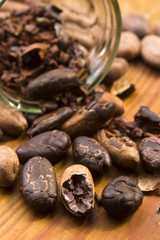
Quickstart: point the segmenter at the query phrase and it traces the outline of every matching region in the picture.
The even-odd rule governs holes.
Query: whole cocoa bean
[[[139,150],[142,162],[143,162],[147,170],[154,173],[155,172],[160,172],[160,138],[154,137],[147,137],[149,138],[145,138],[140,142],[139,146]]]
[[[42,99],[46,97],[48,98],[48,97],[56,95],[71,89],[71,88],[79,86],[78,85],[78,79],[76,73],[72,70],[68,68],[64,68],[60,69],[52,70],[50,71],[42,74],[28,84],[26,90],[25,89],[25,94],[29,97],[35,99]]]
[[[133,33],[128,31],[129,32],[122,32],[121,35],[120,42],[118,50],[117,57],[121,57],[124,58],[129,61],[134,59],[140,52],[140,41],[138,37]]]
[[[107,75],[103,81],[107,86],[112,84],[115,81],[121,77],[127,72],[129,65],[127,61],[123,58],[117,58],[119,57],[115,58],[113,62]]]
[[[109,182],[102,192],[102,203],[104,208],[108,213],[109,215],[120,218],[125,217],[131,214],[138,209],[141,204],[142,204],[143,198],[143,194],[139,187],[128,177],[124,176],[121,176]]]
[[[141,42],[141,54],[144,61],[151,66],[159,70],[160,70],[160,37],[155,35],[149,35],[145,37],[144,37]]]
[[[91,175],[88,169],[84,166],[79,164],[75,164],[65,169],[61,178],[60,185],[60,192],[62,201],[67,210],[73,214],[73,215],[80,216],[85,216],[89,214],[92,210],[94,207],[94,197],[95,193],[94,188],[94,183]]]
[[[96,101],[98,103],[103,104],[107,104],[114,101],[116,106],[115,109],[113,116],[113,117],[117,117],[123,114],[125,110],[123,101],[118,97],[108,92],[97,92],[95,95],[94,101]]]
[[[41,100],[40,103],[40,109],[41,109],[43,113],[49,113],[55,111],[58,107],[58,103],[54,100],[47,100],[45,101]]]
[[[28,131],[28,135],[31,137],[35,136],[46,131],[52,130],[60,126],[64,122],[68,119],[74,114],[74,110],[72,108],[68,107],[64,107],[60,108],[56,111],[55,112],[44,115],[39,118],[36,119],[33,123],[31,127]]]
[[[144,37],[146,35],[151,34],[151,29],[149,21],[143,16],[138,14],[129,14],[125,16],[122,19],[122,30],[125,31],[130,31],[137,35],[140,39]]]
[[[101,174],[105,172],[111,165],[111,160],[109,155],[106,149],[100,145],[100,143],[93,139],[88,137],[82,136],[77,138],[73,141],[73,143],[72,148],[74,160],[78,163],[84,165],[89,168],[90,171],[94,174]]]
[[[95,132],[103,126],[103,124],[113,116],[115,109],[115,102],[112,102],[104,104],[99,104],[94,101],[90,103],[76,113],[68,120],[62,125],[62,129],[66,132],[71,136],[73,137],[85,135],[90,134]]]
[[[20,188],[22,195],[26,201],[38,210],[41,211],[45,212],[51,210],[55,205],[55,203],[57,199],[58,189],[57,185],[56,174],[50,162],[45,158],[38,156],[31,158],[24,166],[21,174],[20,183]]]
[[[16,178],[19,172],[19,160],[17,155],[14,150],[13,151],[10,147],[4,146],[0,146],[0,187],[8,187],[14,184]]]
[[[63,158],[64,156],[68,151],[70,147],[71,143],[70,137],[64,132],[56,130],[52,131],[45,132],[34,137],[19,147],[16,151],[21,163],[23,164],[33,157],[36,156],[46,157],[51,163],[55,163]]]
[[[26,120],[23,114],[18,110],[4,104],[5,103],[0,102],[0,128],[5,132],[12,135],[19,135],[26,129],[28,125]]]
[[[140,160],[139,154],[138,151],[136,144],[128,137],[118,137],[114,136],[108,137],[106,134],[105,129],[103,129],[99,131],[97,135],[98,139],[102,144],[108,151],[111,157],[112,161],[118,165],[119,166],[125,168],[135,168],[139,162]]]

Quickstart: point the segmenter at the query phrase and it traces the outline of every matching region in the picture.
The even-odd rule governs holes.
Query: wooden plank
[[[92,214],[85,218],[78,218],[73,216],[65,210],[59,198],[53,212],[48,215],[37,213],[24,202],[20,195],[18,187],[18,179],[15,188],[5,189],[0,188],[0,239],[6,240],[53,240],[57,239],[66,240],[80,240],[84,239],[89,240],[93,239],[98,240],[160,240],[160,214],[157,212],[160,206],[160,195],[145,195],[142,206],[134,214],[122,220],[116,220],[109,217],[103,208],[96,206]],[[160,114],[160,73],[148,67],[140,61],[136,61],[130,64],[130,68],[126,76],[130,81],[136,85],[136,91],[129,97],[125,100],[126,110],[125,114],[129,120],[132,120],[134,115],[141,105],[149,106],[154,111]],[[119,1],[123,15],[124,14],[132,12],[137,12],[147,15],[151,21],[152,25],[159,19],[160,5],[160,0],[121,0]],[[121,173],[111,171],[105,175],[100,179],[95,181],[95,187],[98,194],[100,195],[104,187],[111,177],[119,175]],[[58,181],[64,169],[73,163],[71,155],[70,153],[66,159],[55,165]],[[13,138],[1,143],[9,146],[15,149],[27,139],[23,136],[16,139]]]

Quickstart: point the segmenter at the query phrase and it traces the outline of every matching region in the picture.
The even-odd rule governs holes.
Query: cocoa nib
[[[124,176],[121,176],[117,178],[109,182],[109,183],[104,189],[102,193],[102,202],[103,206],[108,213],[109,215],[120,218],[125,217],[131,214],[138,209],[142,202],[143,198],[143,194],[139,187],[128,177]]]
[[[71,213],[77,216],[85,216],[89,214],[92,210],[94,207],[94,185],[92,177],[88,169],[84,166],[79,164],[75,164],[67,168],[64,172],[61,179],[60,188],[60,192],[63,204]]]
[[[45,157],[53,163],[57,162],[57,161],[61,160],[68,151],[71,144],[71,141],[69,136],[65,133],[61,131],[55,130],[54,131],[50,131],[43,133],[40,134],[34,137],[19,147],[16,151],[17,154],[21,163],[23,164],[29,160],[31,158],[35,156],[40,156]]]
[[[72,70],[67,68],[64,68],[60,69],[52,70],[39,76],[28,84],[25,90],[26,95],[31,98],[41,99],[45,97],[53,96],[57,94],[59,94],[69,90],[70,89],[77,86],[78,84],[78,79],[76,73]]]
[[[22,195],[26,201],[38,210],[43,212],[51,210],[55,205],[57,199],[58,189],[56,177],[56,174],[50,162],[45,158],[38,156],[31,158],[24,166],[21,174],[20,183],[20,188]]]
[[[84,165],[89,168],[92,173],[97,174],[101,174],[108,169],[111,165],[111,160],[109,155],[106,149],[100,145],[100,143],[93,139],[88,137],[83,136],[75,139],[72,146],[73,155],[74,159],[76,162],[77,163]]]
[[[94,101],[92,102],[81,109],[76,113],[68,120],[62,125],[62,129],[70,135],[70,136],[75,137],[77,136],[90,134],[95,132],[102,127],[104,123],[112,117],[115,110],[115,102],[112,102],[104,104],[97,103]]]
[[[160,139],[156,137],[147,137],[149,138],[145,138],[140,142],[139,146],[139,150],[141,158],[147,170],[151,172],[160,172]]]
[[[37,135],[43,132],[45,132],[51,130],[52,130],[58,127],[65,121],[71,117],[74,113],[73,109],[72,109],[69,107],[62,107],[64,108],[60,108],[56,111],[55,112],[44,115],[39,118],[36,119],[33,123],[31,127],[28,131],[29,136],[32,137]]]

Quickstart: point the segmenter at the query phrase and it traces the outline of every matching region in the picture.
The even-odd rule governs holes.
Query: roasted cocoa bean
[[[24,166],[21,174],[20,183],[20,188],[23,198],[30,204],[38,210],[41,211],[45,212],[51,210],[55,205],[57,199],[58,189],[57,185],[56,174],[50,162],[45,158],[38,156],[31,158]]]
[[[74,87],[77,87],[78,83],[78,79],[76,73],[72,70],[68,68],[61,68],[63,69],[58,69],[52,70],[41,75],[40,75],[35,79],[28,84],[25,91],[26,95],[31,98],[38,99],[44,99],[42,98],[53,96],[60,93],[65,92],[69,90]]]
[[[139,187],[128,177],[124,176],[121,176],[109,182],[102,192],[102,203],[104,208],[108,213],[110,215],[114,217],[123,218],[121,217],[126,217],[136,211],[142,203],[143,199],[143,194]]]
[[[19,147],[16,151],[20,161],[23,164],[33,157],[36,156],[46,157],[51,163],[55,163],[63,158],[64,156],[68,151],[70,147],[71,143],[70,137],[64,132],[56,130],[52,131],[50,131],[43,133],[42,133],[34,137]]]
[[[19,135],[26,129],[28,125],[26,120],[23,114],[18,110],[4,104],[5,103],[0,102],[0,128],[5,132],[11,135]]]
[[[154,173],[155,172],[160,172],[160,138],[154,137],[147,137],[149,138],[145,138],[140,142],[139,147],[139,151],[141,158],[141,159],[145,166],[147,170]]]
[[[140,159],[137,147],[135,143],[130,138],[126,137],[118,137],[114,136],[108,137],[106,134],[105,129],[99,130],[97,135],[98,139],[102,144],[108,151],[111,157],[112,161],[118,165],[119,166],[125,168],[135,168],[139,162],[140,160]]]
[[[111,167],[111,160],[109,155],[106,149],[100,145],[100,143],[93,139],[88,137],[83,136],[75,139],[73,142],[72,148],[74,160],[78,163],[84,165],[89,168],[90,171],[94,174],[103,174],[107,169]]]
[[[149,22],[144,16],[137,14],[129,14],[125,16],[122,19],[122,30],[125,31],[130,31],[137,35],[140,39],[144,37],[146,35],[151,34],[151,27]]]
[[[0,139],[1,139],[3,135],[3,132],[0,128]]]
[[[99,104],[94,101],[92,102],[81,109],[76,113],[68,120],[62,125],[62,129],[66,132],[71,136],[73,137],[85,135],[90,134],[95,132],[102,127],[104,123],[112,117],[115,110],[115,102],[111,102],[106,104]]]
[[[44,115],[41,117],[36,119],[33,123],[31,127],[28,131],[28,135],[31,137],[35,136],[41,133],[60,127],[60,125],[68,119],[74,114],[74,110],[72,108],[68,107],[62,107],[64,108],[60,108],[56,111],[55,112]]]
[[[115,117],[119,116],[123,114],[125,110],[123,101],[118,97],[108,92],[97,92],[95,95],[95,96],[94,100],[98,103],[102,104],[106,104],[114,101],[116,105],[115,110],[113,117]]]
[[[113,62],[107,75],[103,81],[107,86],[113,84],[113,82],[117,80],[121,77],[127,72],[129,65],[127,61],[123,58],[115,58],[115,60]]]
[[[160,37],[155,35],[149,35],[145,37],[144,37],[141,42],[141,54],[144,61],[151,66],[159,70],[160,70]]]
[[[91,175],[88,169],[84,166],[79,164],[75,164],[65,169],[61,178],[60,185],[60,192],[62,201],[67,210],[73,214],[73,215],[80,216],[85,216],[89,214],[93,210],[94,206],[94,198],[95,194],[94,187],[94,183]]]
[[[33,123],[34,121],[41,116],[43,115],[41,114],[28,113],[24,113],[24,115],[27,121],[29,128]]]
[[[134,33],[130,32],[122,32],[121,35],[120,42],[118,50],[117,57],[120,57],[124,58],[129,61],[134,59],[140,52],[140,41],[139,39]]]
[[[4,146],[0,146],[0,187],[8,187],[14,184],[14,183],[19,172],[19,160],[17,155],[14,150],[13,151],[10,147]]]
[[[134,84],[130,83],[131,82],[127,79],[123,78],[119,79],[118,81],[114,82],[110,90],[110,94],[111,93],[121,98],[129,97],[128,96],[135,91],[135,88]]]
[[[54,100],[45,100],[47,101],[41,100],[40,103],[40,109],[41,109],[43,113],[49,113],[55,111],[58,107],[58,103]]]

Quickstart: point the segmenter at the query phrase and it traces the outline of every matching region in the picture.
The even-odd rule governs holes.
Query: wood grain
[[[99,240],[160,240],[160,214],[158,210],[160,206],[160,196],[152,194],[148,194],[144,196],[143,204],[141,206],[134,214],[123,220],[116,220],[109,217],[103,208],[96,206],[92,214],[85,218],[78,218],[73,216],[65,210],[59,198],[53,212],[48,215],[45,215],[37,213],[26,204],[21,197],[18,188],[18,178],[17,183],[14,188],[6,189],[0,188],[0,239],[5,240],[53,240],[57,239],[66,240],[92,240],[90,239]],[[149,106],[154,111],[160,114],[160,73],[148,67],[140,61],[136,61],[130,64],[130,68],[125,77],[135,84],[136,90],[132,95],[125,100],[126,110],[125,114],[129,120],[132,120],[134,115],[141,105]],[[119,2],[123,14],[134,12],[145,14],[150,20],[153,26],[159,18],[160,6],[160,0],[120,0]],[[104,187],[112,176],[119,176],[120,172],[113,170],[100,179],[95,181],[95,187],[98,194],[100,195]],[[55,165],[55,169],[57,174],[58,182],[64,169],[73,163],[71,155],[69,153],[67,159]],[[14,148],[15,149],[26,140],[25,134],[17,139],[14,138],[10,139],[6,138],[0,143]]]

